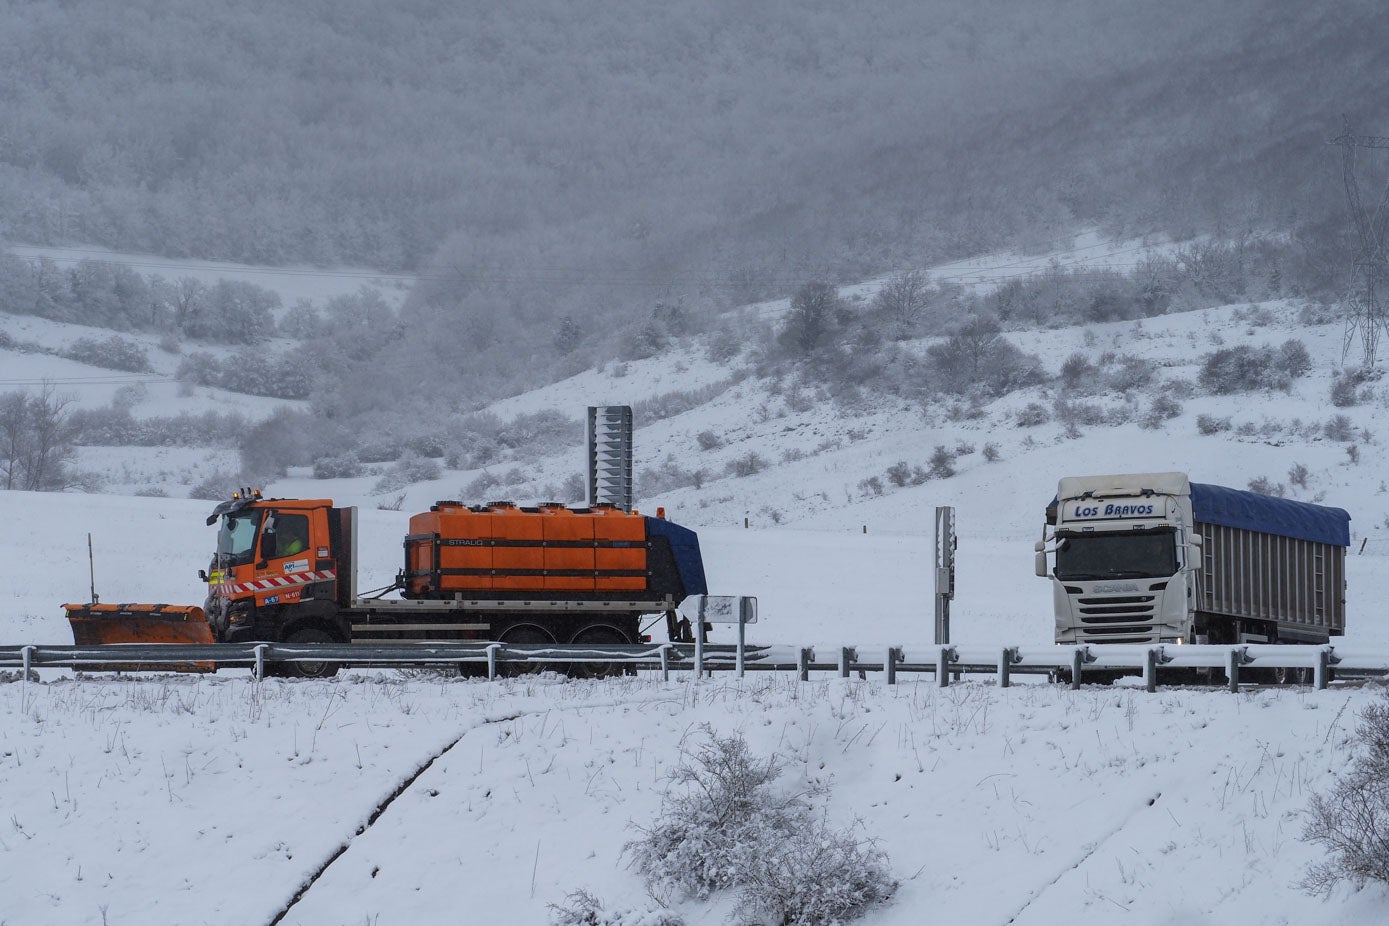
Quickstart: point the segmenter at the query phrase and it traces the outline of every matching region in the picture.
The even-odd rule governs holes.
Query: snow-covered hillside
[[[617,908],[655,905],[620,850],[660,813],[668,775],[707,725],[787,762],[786,787],[829,781],[831,819],[880,840],[902,885],[894,904],[870,915],[865,926],[917,923],[1335,924],[1382,920],[1389,896],[1382,887],[1311,898],[1293,887],[1318,852],[1297,839],[1306,802],[1348,764],[1357,711],[1377,698],[1376,686],[1227,692],[1049,687],[1035,678],[1006,691],[983,679],[937,690],[932,683],[752,678],[480,681],[359,672],[329,683],[251,682],[246,675],[82,679],[44,669],[41,684],[0,683],[0,924],[254,922],[314,923],[545,922],[548,906],[582,887]],[[1389,648],[1389,490],[1379,462],[1389,409],[1377,382],[1351,407],[1329,402],[1344,332],[1293,301],[1224,306],[1142,320],[1007,334],[1055,374],[1070,354],[1131,356],[1152,364],[1157,381],[1127,397],[1099,394],[1077,400],[1123,410],[1106,424],[1018,423],[1028,405],[1054,410],[1057,384],[1037,385],[967,411],[885,400],[852,413],[750,374],[746,356],[716,364],[694,338],[653,359],[613,365],[493,406],[501,418],[550,408],[577,418],[585,407],[690,393],[679,414],[637,421],[637,470],[704,470],[700,482],[646,494],[638,504],[698,529],[713,592],[757,595],[762,620],[748,630],[751,643],[923,647],[930,642],[933,509],[955,505],[961,537],[952,635],[957,643],[1046,644],[1051,640],[1050,590],[1032,572],[1032,544],[1061,475],[1182,469],[1198,480],[1242,487],[1261,476],[1294,497],[1342,506],[1352,514],[1346,646]],[[88,598],[88,532],[101,600],[199,602],[213,537],[206,502],[175,498],[0,492],[0,642],[63,643],[70,637],[59,605]],[[380,495],[377,474],[324,481],[298,471],[268,487],[272,494],[333,499],[362,507],[362,587],[389,584],[399,566],[408,515],[440,498],[457,498],[483,471],[458,471]],[[1293,338],[1306,345],[1312,370],[1283,391],[1218,396],[1193,387],[1202,357],[1217,346],[1277,346]],[[102,470],[116,486],[165,487],[173,496],[229,459],[193,447],[84,450],[79,466]],[[581,446],[525,463],[514,483],[500,465],[490,495],[537,501],[584,467]],[[884,474],[900,460],[921,467],[938,445],[956,451],[954,475],[898,488]],[[1059,256],[984,259],[954,270],[970,285],[989,286],[1021,259],[1040,267]],[[178,401],[229,402],[255,419],[275,408],[228,396],[153,393],[144,409],[172,414]],[[663,897],[691,924],[725,923],[735,898],[699,902]],[[0,316],[35,341],[58,344],[78,333],[30,319]],[[1181,409],[1154,428],[1138,424],[1165,382]],[[1131,260],[1124,246],[1081,241],[1069,259]],[[728,465],[751,453],[762,462],[740,477]],[[763,321],[786,309],[785,302],[745,310]],[[33,372],[44,379],[55,358],[42,354]],[[1220,426],[1203,435],[1198,416]]]

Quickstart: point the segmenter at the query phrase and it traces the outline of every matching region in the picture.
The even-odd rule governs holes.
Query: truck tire
[[[572,643],[578,645],[603,646],[627,644],[631,642],[619,629],[608,624],[594,624],[583,628],[573,636]],[[632,674],[636,671],[619,662],[576,662],[571,663],[566,674],[573,678],[595,678]]]
[[[335,677],[341,668],[339,663],[324,660],[311,662],[288,662],[280,664],[281,674],[290,677],[310,679],[322,679]],[[328,632],[315,628],[306,628],[295,632],[284,641],[288,644],[299,645],[334,643],[334,639]]]
[[[544,628],[536,624],[528,623],[516,623],[506,628],[498,635],[499,642],[511,644],[552,644],[556,642],[552,635]],[[540,673],[546,671],[559,671],[562,667],[554,663],[528,662],[506,663],[498,667],[498,676],[510,677]]]

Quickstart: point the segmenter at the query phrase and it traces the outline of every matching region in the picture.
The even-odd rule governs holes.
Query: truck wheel
[[[575,645],[604,646],[613,645],[624,645],[631,642],[616,628],[609,625],[591,625],[577,632],[571,642]],[[590,678],[607,677],[635,673],[623,664],[615,662],[576,662],[570,664],[567,674],[572,678]]]
[[[556,640],[543,628],[534,624],[515,624],[500,633],[499,642],[511,644],[554,644]],[[558,670],[560,667],[553,663],[529,662],[507,663],[499,666],[498,674],[504,676],[514,676],[538,673],[549,670]]]
[[[320,679],[335,677],[341,667],[337,662],[326,661],[296,662],[281,663],[283,672],[288,677]],[[316,645],[336,642],[332,636],[325,631],[313,628],[306,628],[293,633],[285,642],[292,645]]]
[[[1279,667],[1271,670],[1273,684],[1280,685],[1308,686],[1312,684],[1314,674],[1310,668],[1304,668]]]

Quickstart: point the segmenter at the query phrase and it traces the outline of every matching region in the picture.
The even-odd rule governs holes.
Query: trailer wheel
[[[621,631],[611,625],[595,624],[581,629],[572,639],[572,644],[596,646],[623,645],[631,642]],[[570,664],[567,674],[572,678],[590,678],[607,677],[635,673],[630,668],[619,662],[576,662]]]
[[[312,679],[322,679],[336,676],[340,668],[339,663],[324,660],[320,661],[281,663],[282,673],[289,677]],[[316,645],[336,642],[330,634],[317,628],[307,628],[294,632],[285,642],[292,645]]]

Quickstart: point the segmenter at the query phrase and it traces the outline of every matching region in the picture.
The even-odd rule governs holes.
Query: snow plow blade
[[[162,604],[126,604],[65,604],[64,608],[72,630],[75,644],[82,646],[117,644],[213,644],[215,640],[203,610],[199,607]],[[164,671],[211,672],[216,670],[215,663],[198,661],[166,665],[144,665],[137,663],[106,663],[84,667],[98,671]]]

